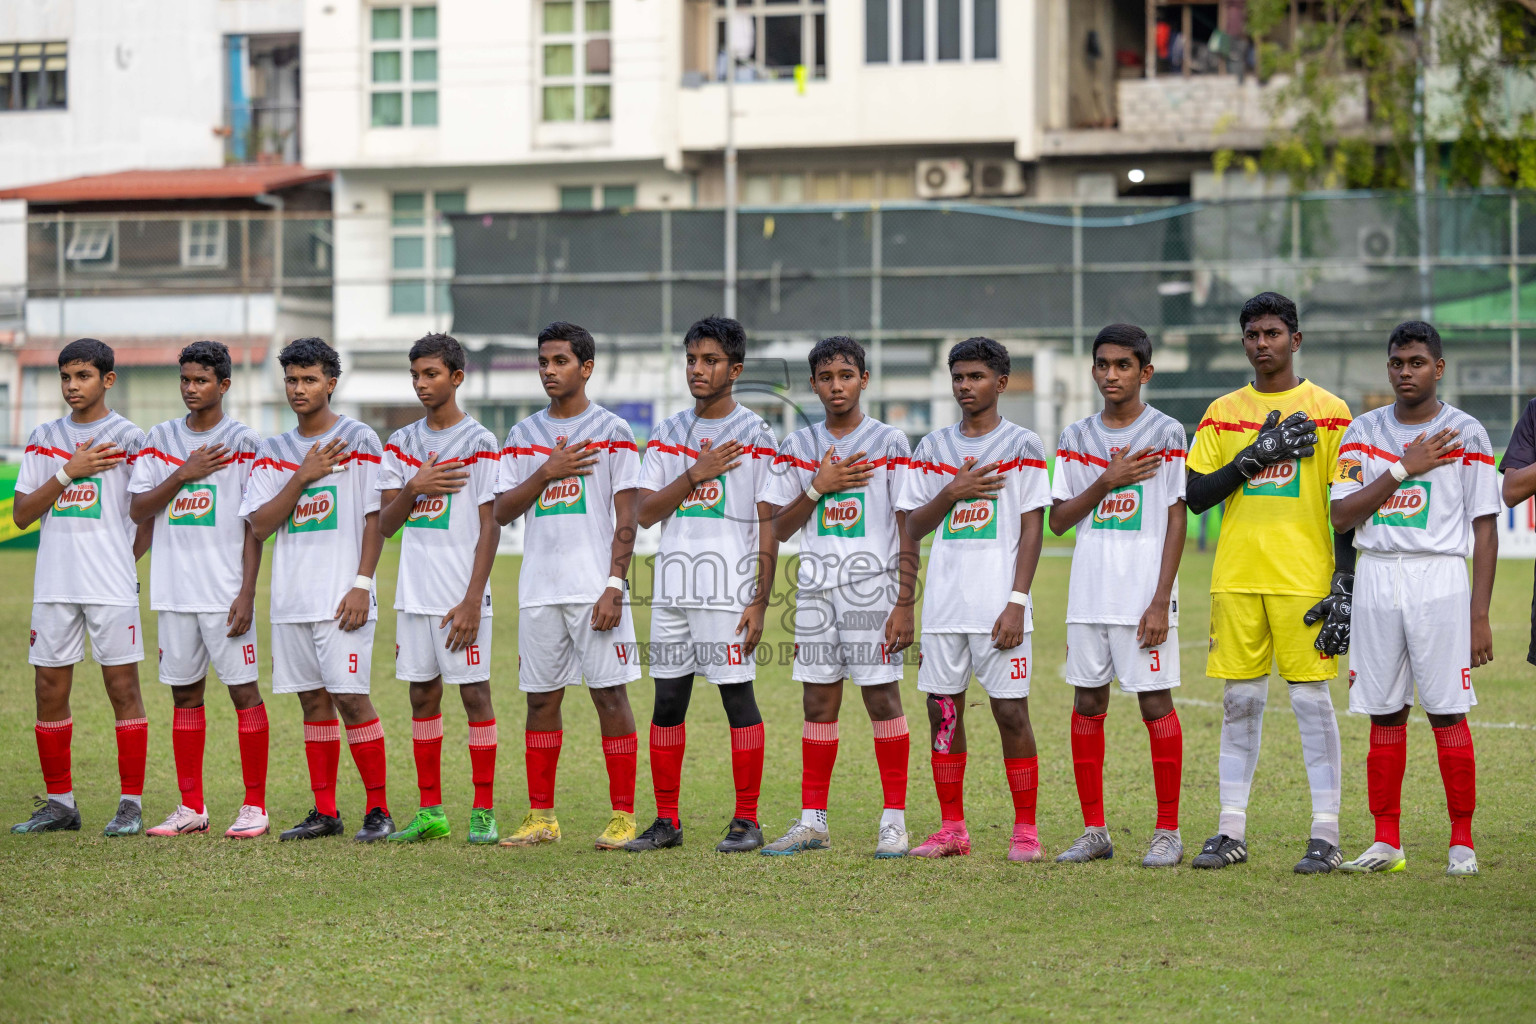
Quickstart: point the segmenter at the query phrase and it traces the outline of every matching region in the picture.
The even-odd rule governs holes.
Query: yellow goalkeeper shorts
[[[1321,621],[1308,627],[1303,621],[1304,614],[1324,596],[1313,597],[1222,592],[1212,594],[1207,677],[1227,679],[1251,679],[1270,675],[1272,662],[1278,665],[1280,677],[1293,682],[1329,681],[1338,675],[1337,658],[1322,653],[1313,646],[1321,627]]]

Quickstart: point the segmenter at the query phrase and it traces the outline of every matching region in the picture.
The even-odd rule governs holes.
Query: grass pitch
[[[978,687],[972,689],[967,813],[976,850],[968,859],[873,861],[880,798],[868,720],[853,692],[844,695],[842,744],[830,799],[834,850],[791,858],[723,857],[712,852],[731,810],[728,729],[709,686],[696,686],[683,782],[685,849],[638,856],[595,852],[589,843],[606,821],[606,778],[593,711],[584,693],[570,692],[556,799],[565,840],[551,849],[470,848],[464,841],[470,796],[463,710],[445,699],[444,780],[453,839],[406,848],[338,840],[280,845],[222,839],[241,797],[234,710],[210,682],[206,791],[215,833],[173,841],[98,835],[117,799],[112,716],[90,661],[76,670],[74,757],[84,831],[40,836],[0,835],[0,1017],[8,1020],[358,1019],[420,1020],[1529,1019],[1536,1017],[1536,671],[1522,660],[1527,642],[1530,568],[1503,562],[1493,607],[1496,662],[1474,675],[1481,705],[1471,715],[1480,773],[1475,829],[1482,877],[1458,880],[1442,875],[1448,831],[1432,736],[1414,715],[1402,817],[1409,868],[1405,875],[1301,878],[1290,867],[1302,855],[1311,808],[1294,724],[1282,684],[1273,686],[1251,809],[1250,864],[1216,873],[1186,867],[1214,826],[1221,685],[1202,676],[1210,557],[1192,549],[1183,566],[1183,687],[1175,695],[1186,738],[1182,823],[1187,865],[1159,872],[1140,869],[1155,810],[1145,732],[1133,700],[1115,696],[1106,732],[1108,816],[1117,856],[1089,866],[1009,865],[1002,860],[1012,819],[995,730]],[[1061,680],[1068,558],[1047,556],[1034,585],[1036,679],[1031,702],[1040,756],[1040,837],[1054,854],[1081,831],[1069,753],[1069,688]],[[0,554],[0,817],[23,820],[40,788],[26,657],[33,556],[29,551]],[[497,816],[505,834],[524,811],[522,700],[516,689],[516,559],[498,560],[493,582],[498,606],[493,678],[501,729]],[[775,834],[799,809],[800,688],[776,660],[758,673],[766,726],[765,831]],[[393,613],[380,616],[373,690],[389,746],[392,812],[403,826],[416,804],[405,686],[392,678]],[[301,819],[310,805],[297,699],[273,698],[269,804],[276,829]],[[155,824],[175,806],[170,694],[145,661],[143,682],[151,729],[145,824]],[[1344,850],[1355,855],[1372,837],[1364,792],[1368,719],[1344,715]],[[926,755],[926,724],[913,668],[903,691],[914,735],[908,825],[918,837],[938,824]],[[652,697],[646,679],[631,688],[641,728],[638,814],[643,827],[652,811],[643,735]],[[349,830],[360,823],[363,794],[348,755],[342,754],[340,805]],[[398,546],[386,549],[379,580],[388,607]],[[790,640],[775,612],[766,640]],[[155,647],[154,616],[146,610],[147,650]],[[266,646],[265,584],[257,609]]]

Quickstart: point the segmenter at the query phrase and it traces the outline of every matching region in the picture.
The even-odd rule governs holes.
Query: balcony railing
[[[296,164],[301,162],[301,107],[257,104],[226,106],[224,124],[220,131],[225,141],[225,162],[231,164],[264,163],[285,163]]]

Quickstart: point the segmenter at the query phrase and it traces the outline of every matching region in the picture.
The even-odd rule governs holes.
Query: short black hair
[[[855,340],[846,336],[833,336],[821,340],[814,345],[807,357],[813,377],[821,365],[831,362],[841,357],[854,365],[862,375],[866,369],[866,354],[864,348]]]
[[[96,338],[80,338],[66,345],[59,353],[57,365],[61,368],[72,362],[84,362],[92,364],[103,377],[114,370],[115,356],[113,349]]]
[[[428,334],[417,340],[409,351],[408,360],[413,363],[417,358],[438,357],[451,372],[465,370],[466,360],[463,348],[457,340],[448,334],[435,332]]]
[[[184,347],[178,358],[178,366],[188,363],[195,363],[213,371],[217,380],[231,379],[232,373],[232,362],[228,348],[223,343],[209,340],[201,340]]]
[[[1425,345],[1434,359],[1438,360],[1443,358],[1443,349],[1441,336],[1434,326],[1425,321],[1412,320],[1401,323],[1394,328],[1389,338],[1388,345],[1389,356],[1394,347],[1403,346],[1417,342]]]
[[[948,367],[952,369],[958,361],[973,361],[982,362],[1000,376],[1009,374],[1011,366],[1009,353],[1003,345],[991,338],[976,336],[958,343],[952,347],[948,355]]]
[[[328,377],[337,378],[341,372],[338,353],[332,347],[318,337],[308,337],[293,340],[279,353],[278,360],[284,370],[290,366],[321,366]]]
[[[538,335],[537,341],[538,347],[547,342],[563,340],[567,342],[576,360],[581,363],[595,360],[595,341],[591,333],[585,328],[573,323],[562,321],[555,321],[543,328]]]
[[[684,347],[704,339],[712,338],[720,344],[731,364],[744,363],[746,348],[746,333],[740,322],[734,319],[721,316],[710,316],[699,320],[690,326],[684,337]]]
[[[1095,337],[1092,348],[1092,355],[1096,358],[1098,349],[1103,345],[1116,345],[1130,349],[1136,357],[1140,366],[1144,368],[1151,363],[1152,345],[1149,337],[1145,331],[1136,325],[1117,323],[1104,327]]]
[[[1244,303],[1239,315],[1240,329],[1246,330],[1247,325],[1252,321],[1268,315],[1275,315],[1284,322],[1291,333],[1299,332],[1299,322],[1296,304],[1289,298],[1274,292],[1267,291],[1254,296]]]

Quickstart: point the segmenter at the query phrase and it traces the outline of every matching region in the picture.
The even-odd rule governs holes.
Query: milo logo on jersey
[[[216,525],[216,485],[202,482],[185,484],[173,498],[167,509],[168,523],[174,526],[203,526],[212,527]]]
[[[1427,529],[1429,512],[1431,483],[1425,481],[1404,481],[1399,487],[1376,512],[1372,519],[1373,525],[1384,525],[1423,529]]]
[[[817,532],[818,536],[834,536],[850,538],[861,538],[865,536],[864,508],[863,494],[858,493],[834,493],[821,496]]]
[[[1300,491],[1299,460],[1290,460],[1266,467],[1244,483],[1243,490],[1244,495],[1273,495],[1289,497],[1299,497]]]
[[[405,527],[438,529],[445,530],[449,528],[452,494],[417,496],[405,523]]]
[[[101,494],[101,482],[99,478],[80,478],[72,481],[55,500],[52,513],[58,517],[100,519],[102,515]]]
[[[997,535],[997,522],[996,503],[994,499],[983,498],[957,502],[952,507],[943,527],[943,536],[947,539],[995,539]]]
[[[1139,531],[1142,519],[1143,489],[1141,485],[1131,485],[1110,493],[1095,507],[1091,528],[1100,529]]]
[[[304,489],[290,517],[288,528],[290,533],[338,530],[337,489],[334,485]]]
[[[680,503],[676,515],[682,517],[725,518],[725,495],[724,476],[704,481],[693,487],[687,497]]]
[[[544,488],[535,505],[535,516],[566,514],[585,514],[586,508],[584,477],[574,476],[553,482]]]

